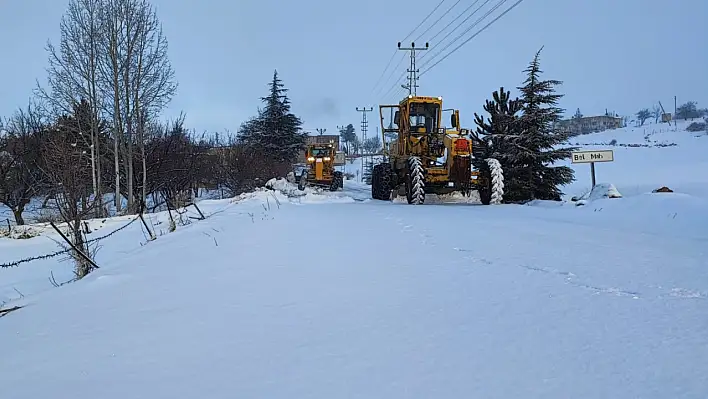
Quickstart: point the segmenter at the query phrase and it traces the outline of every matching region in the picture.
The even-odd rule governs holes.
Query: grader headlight
[[[309,162],[313,162],[315,161],[315,157],[308,157],[307,160]]]

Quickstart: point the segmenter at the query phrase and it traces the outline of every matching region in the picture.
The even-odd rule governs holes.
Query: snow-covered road
[[[0,320],[0,388],[8,398],[84,397],[119,398],[335,398],[457,398],[461,397],[522,398],[704,398],[708,390],[708,349],[706,239],[698,233],[690,238],[672,238],[673,230],[649,234],[641,224],[616,229],[592,209],[553,209],[531,206],[410,206],[374,201],[314,204],[284,202],[279,206],[256,197],[135,250],[123,252],[80,283],[51,290],[30,301],[28,306]]]

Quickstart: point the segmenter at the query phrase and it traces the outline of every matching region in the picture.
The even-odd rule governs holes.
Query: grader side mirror
[[[400,111],[396,111],[394,115],[394,121],[393,121],[395,125],[400,126]]]
[[[451,116],[451,125],[453,128],[457,128],[458,127],[458,123],[457,118],[455,113],[454,112]]]

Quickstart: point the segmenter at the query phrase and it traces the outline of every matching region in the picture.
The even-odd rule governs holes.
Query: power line
[[[443,39],[439,42],[443,42],[453,33],[478,12],[487,4],[492,0],[485,0],[483,4],[476,9],[451,31],[443,37]],[[435,53],[433,57],[439,54],[447,48],[461,36],[459,36],[451,42],[446,45],[443,49]],[[476,0],[472,5],[472,6],[479,2],[479,0]],[[424,66],[431,61],[427,61],[421,66]],[[420,58],[423,59],[425,55]],[[508,0],[502,0],[503,2]],[[475,23],[479,23],[479,19],[478,21]]]
[[[401,40],[402,42],[409,38],[432,14],[447,0],[441,0],[431,12],[405,37]]]
[[[391,78],[395,75],[396,71],[396,69],[400,68],[403,63],[405,59],[405,54],[401,54],[401,57],[397,65],[394,69],[392,69],[390,74],[386,80],[385,81],[386,83],[382,86],[380,88],[377,92],[376,94],[380,94],[384,87],[386,87]]]
[[[405,37],[401,40],[404,41],[410,37],[417,29],[425,23],[425,21],[447,0],[441,0],[429,14]],[[378,77],[377,82],[372,90],[372,93],[378,85],[381,78],[385,75],[386,71],[395,57],[396,51],[391,57],[388,62],[386,67],[379,78]]]
[[[402,87],[399,87],[398,90],[394,91],[391,96],[395,101],[396,98],[400,99],[400,97],[405,96],[407,90]],[[398,102],[397,100],[396,102]]]
[[[447,43],[444,47],[435,53],[432,58],[423,63],[422,67],[424,67],[431,62],[434,58],[440,54],[456,42],[486,18],[502,5],[509,0],[501,0],[481,17],[479,18],[465,30],[455,38],[451,41]],[[475,13],[471,14],[470,17],[473,15],[490,0],[486,0],[485,3],[476,10]],[[468,17],[465,21],[470,18]]]
[[[419,76],[421,76],[430,70],[448,57],[452,54],[470,41],[509,12],[525,0],[517,0],[516,2],[498,16],[467,39],[443,57],[428,68],[423,71]]]
[[[389,95],[394,92],[394,89],[404,89],[406,77],[406,72],[404,72],[395,82],[394,80],[394,84],[388,89],[383,97],[385,97]]]
[[[451,10],[461,2],[461,0],[458,0],[450,7],[432,24],[422,33],[413,41],[417,42],[427,33],[443,18],[447,15],[448,15]]]
[[[480,1],[476,0],[459,14],[458,15],[458,16],[445,26],[439,31],[431,38],[430,37],[429,42],[432,42],[436,38],[450,26],[461,17],[466,13]]]
[[[384,98],[388,98],[391,94],[396,94],[400,91],[404,91],[403,84],[405,77],[405,73],[399,77],[399,78],[394,84],[394,85],[389,88],[382,97]],[[398,88],[398,90],[394,89]]]
[[[391,63],[395,58],[397,51],[394,51],[385,68],[382,73],[377,80],[372,89],[372,92],[376,89],[381,81],[381,80],[391,65]]]

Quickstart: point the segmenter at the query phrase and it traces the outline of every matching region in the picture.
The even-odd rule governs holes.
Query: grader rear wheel
[[[484,184],[478,187],[478,191],[480,198],[480,202],[484,205],[497,204],[501,204],[503,200],[504,188],[504,184],[503,171],[500,163],[495,158],[489,158],[481,169],[480,171],[484,182]]]
[[[386,163],[382,163],[373,167],[372,172],[372,198],[374,199],[388,201],[391,199],[391,191],[393,187],[392,176],[393,178],[393,172],[390,164]]]

